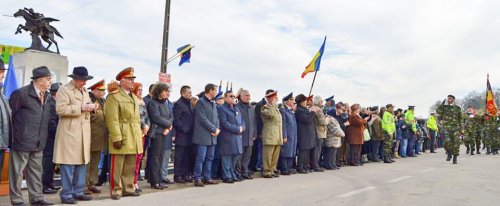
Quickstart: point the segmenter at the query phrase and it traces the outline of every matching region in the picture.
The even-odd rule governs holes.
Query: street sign
[[[170,84],[171,82],[171,74],[163,73],[159,73],[159,82],[166,83]]]

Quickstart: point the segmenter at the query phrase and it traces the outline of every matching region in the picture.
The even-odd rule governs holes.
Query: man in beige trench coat
[[[74,67],[73,74],[69,75],[73,80],[60,88],[56,96],[56,111],[60,118],[56,134],[54,149],[54,163],[60,164],[62,189],[60,193],[61,202],[64,204],[75,204],[76,200],[85,201],[91,200],[92,197],[84,194],[86,175],[86,164],[88,164],[90,159],[90,136],[91,132],[90,123],[90,114],[96,107],[91,101],[88,93],[84,87],[87,80],[94,78],[88,75],[88,70],[84,67]]]

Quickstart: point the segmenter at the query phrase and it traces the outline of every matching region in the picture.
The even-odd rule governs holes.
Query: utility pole
[[[167,71],[168,48],[169,25],[170,11],[170,5],[171,1],[170,0],[166,0],[165,14],[164,21],[163,41],[162,46],[161,66],[160,71],[162,73],[166,73]]]

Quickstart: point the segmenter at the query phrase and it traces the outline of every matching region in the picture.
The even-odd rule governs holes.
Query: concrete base
[[[44,66],[48,67],[52,74],[52,83],[59,82],[64,84],[68,82],[68,60],[66,56],[45,52],[33,50],[26,50],[26,51],[19,53],[13,55],[14,66],[16,70],[16,74],[18,82],[20,87],[30,84],[32,75],[32,70],[40,66]]]

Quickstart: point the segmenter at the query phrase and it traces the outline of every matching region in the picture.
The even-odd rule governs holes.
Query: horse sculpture
[[[51,22],[60,20],[44,16],[43,14],[34,12],[34,10],[30,8],[25,8],[23,9],[19,9],[15,14],[14,12],[14,17],[23,17],[26,21],[25,25],[20,24],[17,28],[15,34],[22,33],[23,30],[31,33],[32,43],[30,49],[48,52],[52,52],[49,49],[52,44],[56,45],[57,54],[60,54],[58,44],[54,37],[54,34],[62,38],[63,38],[56,28],[50,25],[50,21]],[[41,42],[40,37],[46,42],[48,43],[48,47],[44,47]]]

